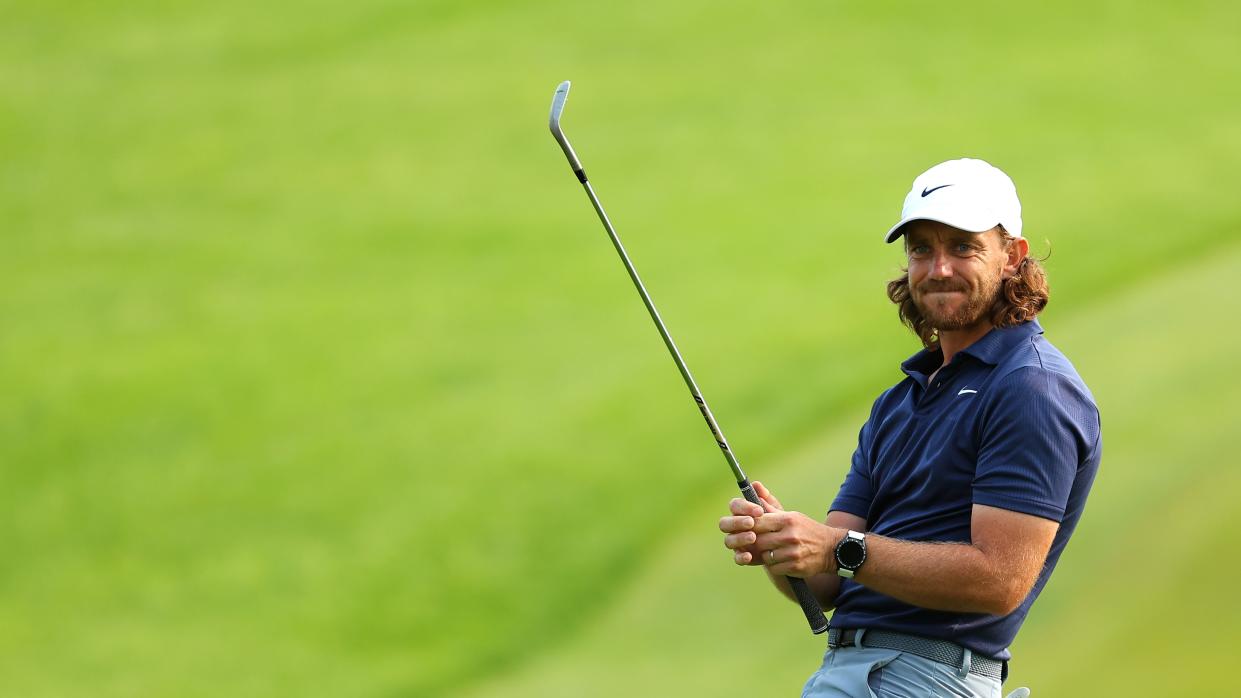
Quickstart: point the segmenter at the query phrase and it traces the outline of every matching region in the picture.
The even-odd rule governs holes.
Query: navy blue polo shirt
[[[995,329],[963,350],[928,383],[928,379],[942,363],[942,352],[922,350],[901,365],[907,378],[880,395],[862,429],[851,467],[831,508],[864,517],[871,533],[909,541],[971,542],[971,506],[981,504],[1038,516],[1060,523],[1044,567],[1027,599],[1007,616],[930,610],[908,604],[843,578],[831,624],[835,628],[884,629],[955,642],[987,657],[1009,659],[1008,648],[1053,570],[1082,513],[1101,455],[1100,419],[1093,397],[1067,358],[1044,338],[1037,320],[1009,328]]]

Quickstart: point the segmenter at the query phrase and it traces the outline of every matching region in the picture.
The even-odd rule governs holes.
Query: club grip
[[[822,634],[828,630],[828,622],[818,601],[802,578],[786,577],[811,629],[814,634]],[[747,479],[737,483],[745,499],[750,502],[762,506],[762,502]]]

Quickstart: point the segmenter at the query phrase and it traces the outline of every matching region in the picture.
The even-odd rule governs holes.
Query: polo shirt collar
[[[1035,318],[1016,326],[1007,328],[995,328],[960,352],[986,364],[996,365],[1019,344],[1035,334],[1043,334],[1043,329]],[[901,370],[925,387],[929,375],[943,364],[943,355],[940,349],[931,350],[923,349],[902,363]]]
[[[1007,328],[995,328],[983,337],[959,352],[968,355],[986,364],[996,365],[1018,345],[1036,334],[1043,334],[1043,329],[1035,318],[1016,326]]]

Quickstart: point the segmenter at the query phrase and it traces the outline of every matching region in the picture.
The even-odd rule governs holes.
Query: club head
[[[561,132],[559,121],[565,105],[570,87],[570,81],[566,80],[559,85],[554,93],[549,120],[549,126],[553,134],[560,134]]]
[[[557,88],[553,97],[549,119],[549,127],[552,134],[561,147],[579,180],[585,182],[585,177],[583,168],[562,130],[559,122],[564,109],[570,87],[570,81],[565,80]]]

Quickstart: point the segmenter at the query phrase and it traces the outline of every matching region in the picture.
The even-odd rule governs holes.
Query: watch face
[[[858,567],[864,561],[865,553],[863,545],[855,540],[851,539],[847,539],[839,546],[837,554],[838,562],[841,566],[852,569]]]

